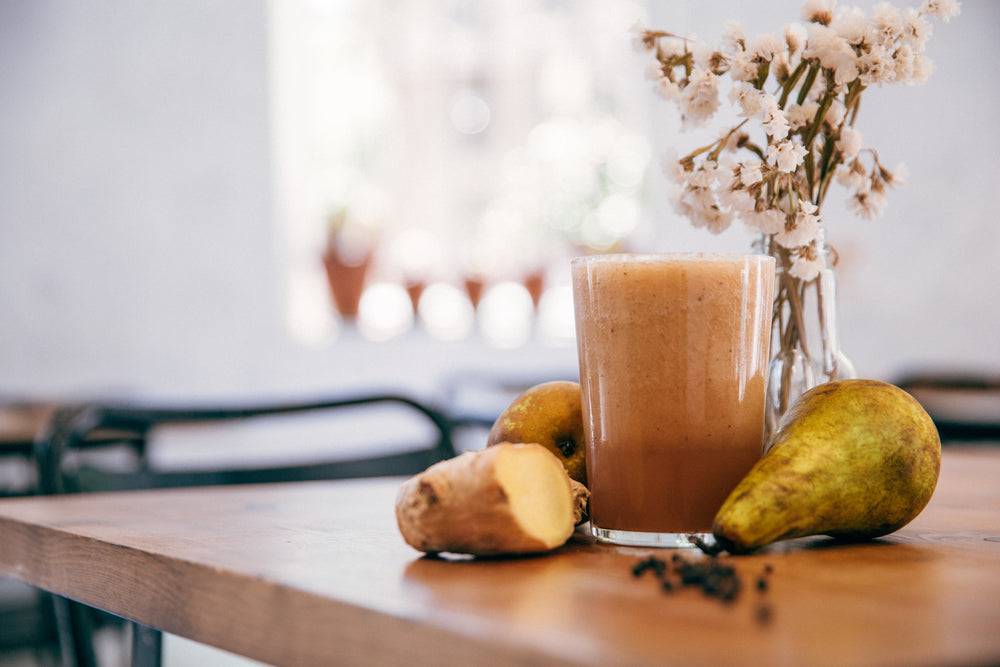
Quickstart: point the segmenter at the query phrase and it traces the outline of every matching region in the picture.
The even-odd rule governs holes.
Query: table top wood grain
[[[664,593],[653,576],[633,577],[632,566],[647,555],[669,559],[674,552],[598,545],[582,533],[551,555],[530,558],[449,560],[424,557],[406,545],[397,532],[393,510],[400,478],[154,491],[0,500],[0,572],[154,627],[270,663],[286,665],[354,664],[711,665],[959,665],[1000,663],[1000,449],[946,448],[939,485],[930,504],[912,523],[891,536],[865,544],[845,545],[820,537],[786,541],[749,556],[729,557],[745,586],[730,605],[690,587]],[[754,581],[770,566],[767,590],[759,591]],[[704,558],[685,551],[685,559]]]

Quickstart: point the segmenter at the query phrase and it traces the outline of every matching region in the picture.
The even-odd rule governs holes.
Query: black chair
[[[482,371],[459,371],[445,377],[443,385],[444,399],[452,425],[456,428],[482,428],[488,430],[506,407],[520,394],[535,385],[555,380],[578,381],[579,375],[576,369],[553,368],[534,373]]]
[[[54,660],[59,654],[58,634],[56,629],[55,610],[51,597],[44,592],[10,578],[0,577],[0,666],[12,655],[33,656],[41,662]],[[37,483],[33,457],[33,442],[37,433],[50,417],[54,407],[51,403],[25,399],[21,397],[1,397],[0,402],[0,471],[2,478],[0,485],[0,497],[15,497],[35,494]]]
[[[930,372],[917,372],[901,376],[894,383],[917,399],[929,414],[937,427],[942,443],[960,443],[1000,444],[1000,376],[980,373]]]
[[[455,456],[451,423],[445,414],[412,398],[392,393],[363,396],[272,404],[200,406],[90,403],[59,408],[35,441],[34,451],[39,471],[39,492],[53,494],[190,486],[283,482],[418,474],[433,463]],[[360,409],[366,406],[394,406],[417,415],[432,425],[435,439],[424,446],[371,457],[347,458],[337,457],[322,461],[250,467],[232,466],[176,470],[163,469],[151,463],[149,455],[151,436],[159,429],[180,426],[220,424],[253,421],[287,415],[353,408]],[[101,619],[100,611],[57,597],[56,612],[64,665],[96,666],[91,627]],[[160,664],[162,634],[157,630],[133,623],[132,665],[156,665]],[[127,452],[124,465],[120,459],[112,465],[103,465],[92,455],[113,450]]]

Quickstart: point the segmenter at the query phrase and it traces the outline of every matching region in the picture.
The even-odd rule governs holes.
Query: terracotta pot
[[[522,283],[529,293],[532,299],[535,308],[538,308],[545,286],[545,270],[539,269],[526,274],[522,279]]]
[[[474,308],[478,308],[479,303],[482,297],[485,286],[485,282],[482,278],[476,277],[466,277],[463,282],[465,290]]]
[[[367,254],[360,263],[354,264],[345,262],[332,250],[328,250],[322,255],[333,302],[337,310],[344,319],[354,319],[358,316],[359,305],[364,289],[368,272],[372,262],[372,254]]]
[[[422,281],[407,281],[405,287],[410,299],[414,313],[417,314],[420,297],[426,286],[426,282]]]

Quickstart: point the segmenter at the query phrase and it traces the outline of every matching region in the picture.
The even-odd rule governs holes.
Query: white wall
[[[7,391],[72,387],[108,388],[176,381],[179,375],[194,377],[251,362],[276,335],[280,280],[271,245],[266,18],[264,2],[65,2],[0,2],[0,276],[0,388]]]
[[[363,382],[424,384],[437,372],[468,365],[534,369],[573,367],[573,350],[527,349],[497,352],[473,340],[451,344],[431,342],[420,336],[374,345],[345,334],[326,350],[299,349],[285,332],[283,247],[273,204],[269,93],[280,88],[268,79],[268,8],[266,0],[102,2],[0,0],[0,393],[161,392],[309,389]],[[1000,2],[965,0],[960,18],[937,26],[928,50],[938,69],[925,86],[867,91],[858,127],[888,163],[908,162],[911,182],[891,196],[886,217],[870,223],[844,215],[831,225],[830,238],[842,253],[842,342],[863,375],[885,377],[914,366],[1000,367],[1000,233],[994,203],[1000,79],[995,73],[995,35],[1000,26]],[[749,33],[773,30],[798,17],[798,1],[758,3],[752,14],[743,1],[721,0],[712,3],[656,2],[648,24],[716,39],[726,18],[742,18]],[[674,218],[654,174],[652,200],[659,248],[746,248],[750,240],[736,232],[715,239]],[[672,108],[649,93],[658,152],[677,140]]]

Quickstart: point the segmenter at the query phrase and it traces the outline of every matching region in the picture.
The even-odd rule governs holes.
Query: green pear
[[[552,452],[564,464],[570,478],[586,486],[586,455],[581,390],[580,383],[572,381],[549,381],[531,387],[516,397],[495,422],[489,434],[487,445],[492,446],[503,442],[540,444]]]
[[[933,494],[940,471],[941,445],[935,425],[921,405],[901,388],[874,380],[839,380],[820,385],[804,393],[781,420],[770,448],[726,499],[714,519],[713,533],[720,546],[731,553],[744,553],[776,541],[811,535],[826,535],[851,541],[875,538],[896,531],[921,513]]]

